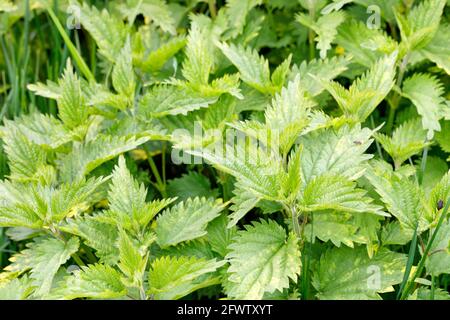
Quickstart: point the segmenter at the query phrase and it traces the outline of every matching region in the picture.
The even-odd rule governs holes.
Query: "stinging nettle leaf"
[[[201,198],[189,198],[188,200],[179,203],[161,213],[156,220],[156,227],[155,231],[157,236],[157,243],[162,247],[172,246],[184,241],[192,240],[203,236],[207,234],[206,229],[208,223],[218,217],[224,206],[219,200],[215,201],[213,199]]]
[[[266,221],[263,220],[246,226],[246,230],[239,231],[233,242],[229,247],[230,251],[226,258],[230,261],[230,266],[228,270],[229,278],[228,296],[234,299],[261,299],[265,293],[272,293],[276,290],[281,291],[289,286],[289,280],[296,281],[301,267],[300,253],[297,242],[297,237],[293,234],[286,235],[286,231],[282,227],[272,220]]]

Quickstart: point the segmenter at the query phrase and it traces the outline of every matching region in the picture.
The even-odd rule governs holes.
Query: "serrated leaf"
[[[345,51],[352,55],[354,61],[366,67],[370,67],[385,54],[389,54],[393,52],[397,49],[397,43],[390,37],[382,31],[375,29],[369,29],[364,22],[360,21],[351,20],[345,23],[340,26],[336,38],[336,43],[345,49]]]
[[[171,208],[166,210],[157,218],[155,231],[157,236],[157,243],[162,247],[172,246],[184,241],[192,240],[202,236],[206,235],[206,227],[209,222],[216,218],[223,209],[221,202],[205,198],[191,198],[184,202],[180,202]]]
[[[182,177],[174,179],[168,181],[166,191],[168,196],[173,197],[177,197],[177,201],[183,201],[189,198],[202,197],[206,197],[210,196],[215,197],[217,196],[217,189],[212,190],[210,180],[206,177],[198,173],[192,171],[187,174],[184,174]]]
[[[402,124],[395,129],[391,137],[386,136],[385,134],[375,133],[374,136],[383,147],[388,154],[392,157],[396,168],[400,168],[402,163],[412,156],[418,153],[429,144],[427,141],[427,131],[422,128],[421,119],[412,119]]]
[[[185,115],[189,112],[202,108],[206,108],[218,100],[218,96],[204,96],[192,90],[186,88],[182,88],[174,86],[161,85],[153,88],[143,96],[139,103],[139,115],[146,118],[155,117],[160,117],[168,115],[179,115],[177,114]]]
[[[136,84],[132,61],[132,55],[130,42],[129,37],[124,46],[117,57],[112,73],[112,83],[115,90],[120,94],[125,96],[128,100],[130,106],[134,99]]]
[[[286,231],[282,227],[272,220],[255,222],[252,226],[247,225],[245,230],[239,231],[233,242],[229,247],[230,251],[226,258],[230,260],[230,266],[228,270],[229,280],[228,296],[235,299],[261,299],[265,293],[271,293],[277,290],[282,290],[288,287],[290,279],[295,282],[300,271],[301,263],[299,250],[296,236],[292,234],[286,235]]]
[[[196,290],[219,283],[219,279],[210,275],[225,263],[224,261],[208,260],[191,257],[171,257],[165,256],[154,261],[151,265],[148,277],[149,287],[148,293],[158,300],[168,300],[179,299]]]
[[[401,282],[403,277],[403,270],[406,263],[406,255],[385,250],[380,250],[371,260],[368,256],[366,251],[361,246],[354,249],[343,247],[329,250],[321,257],[320,262],[316,270],[314,271],[312,283],[318,292],[317,297],[322,300],[345,300],[349,299],[356,300],[381,299],[378,293],[389,292],[394,290],[392,286]]]
[[[93,264],[88,266],[82,266],[80,270],[75,271],[73,276],[67,277],[64,282],[58,290],[58,293],[66,299],[86,298],[97,299],[107,299],[120,298],[126,295],[126,289],[121,280],[121,274],[115,269],[109,266],[98,264]]]
[[[366,196],[366,191],[356,187],[356,183],[349,180],[343,176],[328,174],[323,174],[312,179],[301,192],[299,204],[302,211],[311,211],[332,210],[353,213],[371,213],[383,216],[386,216],[381,207],[372,203],[372,199]]]
[[[69,129],[73,129],[82,124],[88,119],[88,108],[86,104],[85,97],[81,88],[81,82],[77,75],[74,72],[69,59],[60,84],[61,88],[61,96],[57,99],[58,107],[58,116]]]
[[[303,183],[307,183],[316,176],[321,175],[325,173],[342,175],[351,179],[356,179],[364,173],[363,163],[372,157],[372,155],[364,153],[368,148],[372,142],[371,136],[374,132],[366,128],[361,129],[360,126],[351,127],[349,126],[344,126],[339,129],[330,128],[314,131],[307,135],[301,137],[298,142],[303,148],[301,159],[302,175]]]
[[[141,288],[143,284],[143,278],[147,263],[148,254],[142,255],[139,251],[137,247],[123,229],[119,229],[119,234],[118,241],[117,245],[119,250],[119,258],[118,267],[122,272],[126,278],[122,280],[127,286],[133,286],[139,288]]]
[[[320,17],[315,22],[309,15],[303,14],[298,14],[296,17],[299,22],[304,25],[312,29],[318,35],[315,39],[317,42],[317,48],[319,49],[321,58],[324,59],[327,57],[327,51],[331,49],[331,44],[337,34],[337,29],[339,25],[343,23],[346,17],[345,13],[341,11],[337,11],[324,15]]]
[[[94,6],[90,7],[85,1],[81,6],[77,1],[72,1],[73,5],[80,9],[80,21],[82,25],[89,33],[93,37],[99,48],[99,52],[111,62],[115,62],[116,58],[119,54],[120,50],[122,49],[126,39],[126,29],[122,20],[114,16],[110,15],[106,9],[100,11]]]
[[[287,154],[297,138],[305,127],[309,124],[309,119],[310,111],[315,105],[314,101],[310,100],[300,86],[300,78],[296,77],[294,81],[289,82],[286,88],[283,88],[280,94],[276,94],[272,101],[272,102],[265,112],[266,124],[270,131],[277,136],[280,152],[283,154]]]
[[[37,288],[35,295],[46,295],[50,290],[53,279],[58,270],[70,257],[73,253],[77,252],[79,245],[79,240],[74,237],[65,242],[57,239],[47,238],[34,240],[36,241],[29,245],[28,248],[15,255],[11,259],[12,263],[5,269],[12,272],[23,272],[31,268],[30,276]]]
[[[178,37],[173,37],[167,42],[163,44],[158,48],[150,53],[142,62],[139,66],[146,72],[155,72],[160,71],[167,62],[171,58],[178,52],[186,45],[186,39],[180,36]]]
[[[312,75],[325,81],[331,81],[347,69],[350,59],[342,57],[335,57],[328,59],[315,59],[309,62],[304,61],[299,65],[295,65],[293,66],[289,76],[290,80],[294,80],[298,74],[300,77],[300,85],[303,90],[307,91],[313,96],[319,95],[324,89],[321,83],[315,79]]]
[[[236,67],[239,71],[242,80],[250,86],[263,93],[275,93],[277,90],[273,85],[271,81],[268,61],[261,56],[253,49],[249,47],[245,48],[242,46],[237,46],[233,44],[229,45],[223,43],[218,45],[222,52]]]
[[[419,49],[425,47],[434,37],[438,29],[442,14],[443,14],[443,10],[446,4],[446,0],[425,0],[416,6],[408,13],[407,17],[402,16],[396,10],[395,13],[396,19],[401,33],[402,41],[405,42],[409,50]]]
[[[365,175],[375,188],[376,192],[381,196],[381,199],[385,204],[389,212],[398,219],[402,227],[414,231],[417,226],[418,232],[425,231],[428,227],[428,223],[425,218],[427,214],[423,199],[423,192],[415,182],[393,174],[391,177],[383,176],[372,170],[368,170]]]
[[[431,42],[425,47],[420,51],[424,56],[435,63],[440,68],[445,70],[448,75],[450,75],[450,48],[446,45],[446,41],[450,36],[450,24],[445,24],[440,26],[435,36]]]
[[[5,283],[0,283],[0,300],[25,300],[31,294],[34,289],[31,279],[26,276],[20,278],[16,278]]]
[[[47,165],[47,155],[44,149],[35,143],[29,140],[17,127],[12,126],[6,121],[6,129],[2,137],[3,143],[3,149],[7,156],[10,172],[10,176],[12,180],[25,181],[31,181],[38,178],[40,170]]]
[[[102,263],[110,265],[115,265],[118,260],[119,252],[116,245],[118,237],[118,233],[117,226],[105,223],[97,220],[97,216],[88,216],[83,218],[79,218],[75,220],[71,220],[69,226],[65,227],[64,231],[78,236],[83,239],[86,245],[94,249],[99,260]]]
[[[190,29],[185,50],[186,55],[186,59],[183,63],[182,74],[191,84],[206,85],[209,83],[209,76],[212,72],[214,67],[215,59],[213,54],[208,32],[200,27],[197,23],[193,22]]]
[[[243,31],[248,13],[256,6],[261,4],[264,1],[260,0],[227,0],[226,5],[226,14],[228,18],[234,29],[232,35],[237,36]]]
[[[71,181],[79,179],[83,177],[102,164],[125,152],[129,151],[144,143],[150,138],[144,137],[137,139],[133,137],[129,138],[103,135],[99,135],[98,137],[82,144],[75,144],[72,151],[65,155],[61,155],[58,161],[58,165],[61,174],[61,178],[65,181]]]
[[[427,135],[428,141],[432,139],[435,131],[440,131],[441,127],[439,121],[444,115],[442,109],[447,107],[444,103],[444,99],[442,95],[444,91],[442,85],[438,79],[430,75],[416,73],[411,77],[406,79],[403,84],[403,95],[412,101],[415,106],[416,106],[418,114],[420,114],[422,118],[422,127],[427,130]]]
[[[70,141],[72,137],[71,132],[57,119],[50,115],[47,115],[35,112],[28,115],[23,115],[19,118],[17,118],[13,121],[4,120],[6,129],[14,127],[32,143],[34,143],[47,149],[56,149],[62,145]]]
[[[236,228],[234,227],[228,228],[228,224],[230,223],[229,218],[226,214],[221,214],[221,215],[209,223],[207,229],[207,238],[212,250],[218,254],[222,257],[225,257],[228,252],[228,247],[236,233]]]
[[[351,119],[361,122],[367,119],[374,110],[383,100],[391,90],[394,85],[395,67],[397,56],[396,52],[379,60],[362,76],[353,82],[349,89],[345,89],[342,85],[336,82],[327,83],[323,81],[321,82],[330,93],[336,101],[346,116]]]

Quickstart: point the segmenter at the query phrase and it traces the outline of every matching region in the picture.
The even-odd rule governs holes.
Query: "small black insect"
[[[352,142],[357,145],[362,145],[362,142],[357,140]]]
[[[444,207],[444,203],[443,200],[439,200],[437,203],[437,209],[440,210]]]

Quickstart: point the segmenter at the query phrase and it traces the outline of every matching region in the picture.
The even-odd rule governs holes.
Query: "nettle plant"
[[[445,0],[405,1],[328,0],[312,1],[246,0],[180,4],[175,1],[126,0],[102,9],[75,1],[67,3],[70,23],[79,22],[81,29],[74,31],[95,42],[98,65],[95,72],[85,61],[79,47],[74,44],[51,4],[40,1],[61,35],[71,56],[59,80],[28,84],[29,92],[57,103],[57,115],[34,112],[4,121],[0,133],[10,172],[0,183],[0,224],[17,249],[0,275],[0,299],[177,299],[181,298],[276,299],[449,299],[450,261],[450,174],[448,168],[450,148],[450,106],[447,94],[450,70],[450,29]]]

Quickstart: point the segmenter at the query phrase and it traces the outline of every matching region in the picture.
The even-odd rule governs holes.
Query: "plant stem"
[[[375,140],[377,151],[379,155],[381,160],[385,160],[384,159],[381,147],[378,141],[378,140],[375,139]],[[370,116],[371,126],[373,130],[375,127],[374,118],[373,120],[373,115]]]
[[[415,279],[420,276],[424,268],[426,259],[427,259],[429,252],[438,232],[441,227],[444,220],[447,215],[450,204],[450,197],[449,197],[443,210],[440,217],[435,229],[432,234],[431,238],[429,240],[420,260],[417,268],[410,282],[406,286],[402,293],[401,298],[403,300],[408,296],[411,289],[414,284]]]
[[[421,168],[419,178],[419,184],[421,185],[423,181],[424,175],[426,168],[428,152],[428,146],[424,148],[422,157],[421,162]],[[428,142],[428,141],[429,140],[425,141]]]
[[[208,0],[208,5],[210,13],[212,18],[215,18],[217,15],[217,11],[216,7],[215,0]]]
[[[148,162],[152,171],[153,175],[154,175],[157,182],[158,189],[161,193],[161,195],[165,198],[167,197],[166,190],[166,186],[161,177],[154,161],[152,157],[149,154],[148,158]]]
[[[398,107],[401,100],[401,96],[399,93],[395,92],[393,96],[389,105],[390,106],[388,120],[386,128],[387,133],[390,134],[392,133],[393,126],[395,118],[395,114],[396,110]],[[396,82],[396,86],[400,88],[401,84],[402,84],[407,65],[408,65],[409,59],[410,54],[408,53],[403,59],[399,67],[399,75]]]
[[[298,219],[298,216],[295,207],[295,205],[294,205],[290,207],[291,218],[292,220],[293,229],[298,238],[301,239],[301,231]]]

